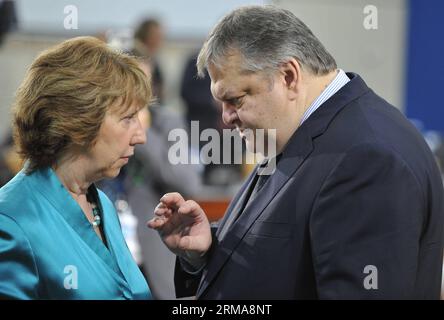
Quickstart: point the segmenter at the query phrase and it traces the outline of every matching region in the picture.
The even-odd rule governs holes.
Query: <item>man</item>
[[[10,0],[0,0],[0,46],[2,45],[4,40],[7,33],[12,31],[17,28],[17,19],[15,2]]]
[[[134,33],[134,49],[130,52],[136,56],[144,57],[148,59],[152,66],[151,73],[152,84],[154,96],[160,104],[164,104],[163,89],[164,83],[163,74],[158,61],[157,60],[157,55],[163,44],[164,38],[164,33],[163,28],[160,22],[153,18],[149,18],[140,23]]]
[[[223,120],[237,127],[241,135],[246,136],[247,147],[253,149],[255,136],[244,135],[245,129],[276,129],[277,166],[273,174],[267,177],[253,172],[234,199],[217,229],[211,229],[204,212],[193,200],[186,201],[177,193],[165,194],[155,211],[156,217],[149,222],[150,227],[158,230],[165,244],[179,257],[176,267],[176,292],[178,296],[195,295],[200,299],[381,299],[401,298],[438,299],[440,294],[444,205],[442,182],[432,154],[421,136],[400,112],[374,93],[357,74],[344,72],[337,68],[335,61],[309,29],[289,11],[269,6],[254,6],[237,9],[222,19],[212,32],[201,50],[197,65],[200,74],[207,67],[212,83],[212,94],[223,103]]]

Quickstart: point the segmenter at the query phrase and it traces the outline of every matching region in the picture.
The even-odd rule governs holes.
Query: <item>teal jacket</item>
[[[29,299],[151,299],[151,294],[145,279],[133,259],[122,234],[117,214],[112,203],[103,192],[98,191],[102,213],[102,220],[107,246],[98,237],[77,203],[64,187],[52,169],[45,168],[26,175],[22,169],[10,182],[0,189],[0,298]]]

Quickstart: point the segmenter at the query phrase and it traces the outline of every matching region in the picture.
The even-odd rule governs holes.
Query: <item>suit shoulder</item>
[[[393,169],[394,165],[408,166],[406,162],[398,152],[389,146],[379,141],[374,140],[372,141],[365,141],[352,145],[341,153],[341,155],[336,162],[336,167],[331,169],[335,170],[339,167],[355,168],[360,171],[364,170],[368,170],[372,167],[383,169],[385,165],[387,169]]]
[[[2,236],[1,237],[5,242],[8,238],[10,241],[14,240],[18,244],[27,242],[27,238],[24,231],[21,227],[19,223],[10,215],[4,213],[0,211],[0,228]]]
[[[35,189],[33,193],[33,190],[29,186],[28,181],[29,177],[24,174],[23,172],[19,172],[16,176],[0,189],[0,213],[9,216],[14,219],[19,219],[18,215],[26,209],[32,198],[33,200]]]
[[[9,299],[34,299],[38,298],[38,288],[39,274],[35,257],[31,244],[26,234],[19,224],[11,217],[0,212],[0,274],[2,278],[2,282],[0,288],[0,296]]]
[[[29,254],[33,255],[30,243],[27,234],[17,220],[13,216],[4,213],[0,211],[0,255],[11,250],[24,253],[26,252]]]
[[[433,158],[431,152],[422,136],[410,121],[399,110],[377,95],[372,91],[370,91],[347,105],[334,117],[325,133],[317,139],[324,149],[328,150],[334,148],[336,152],[345,152],[348,150],[362,150],[363,146],[374,149],[378,148],[386,153],[395,153],[412,167],[416,167],[421,165],[421,163],[428,163]],[[361,145],[361,148],[353,149],[356,145]]]

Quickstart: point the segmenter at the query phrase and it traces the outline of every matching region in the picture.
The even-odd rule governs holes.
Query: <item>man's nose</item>
[[[222,105],[223,110],[222,111],[222,116],[223,122],[227,125],[233,125],[235,120],[237,119],[237,114],[235,108],[224,102]]]

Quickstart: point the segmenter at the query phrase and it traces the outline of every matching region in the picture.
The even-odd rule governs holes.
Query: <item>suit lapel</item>
[[[197,298],[203,293],[221,269],[250,228],[279,191],[312,151],[312,146],[311,139],[306,130],[303,130],[292,137],[292,147],[288,147],[278,164],[276,170],[264,185],[262,189],[256,194],[256,198],[247,205],[239,218],[231,227],[223,239],[217,245],[217,249],[211,259],[205,271],[197,293]],[[233,214],[237,214],[245,200],[246,195],[255,173],[254,171],[245,185],[242,194],[238,199],[237,203],[233,205],[231,210],[227,211],[226,216]]]
[[[229,221],[230,217],[239,215],[242,208],[247,200],[247,197],[251,188],[251,184],[253,183],[257,168],[255,168],[249,176],[246,181],[243,185],[238,193],[231,203],[219,225],[217,231],[215,235],[218,240],[222,231],[227,227],[226,225]]]

